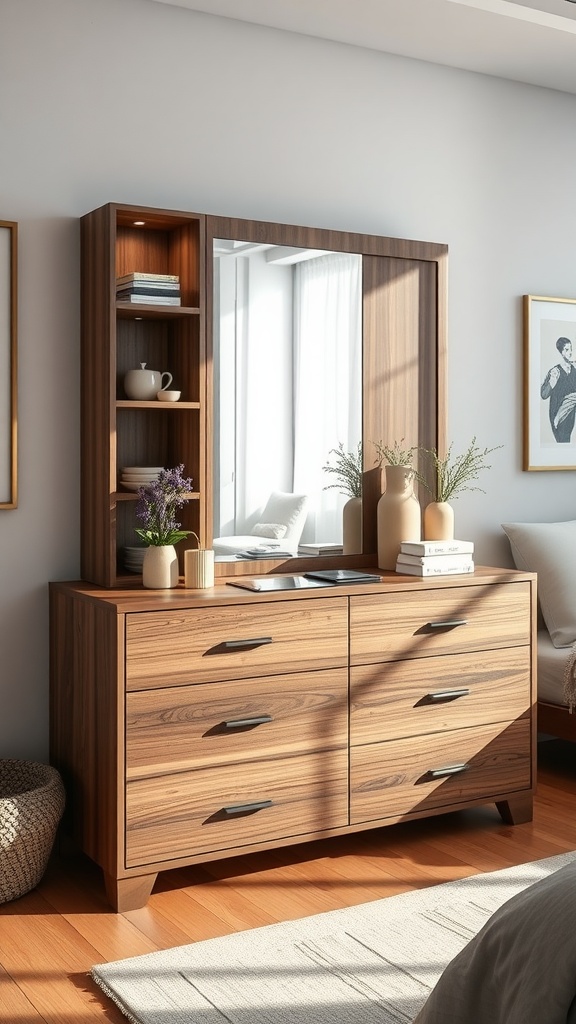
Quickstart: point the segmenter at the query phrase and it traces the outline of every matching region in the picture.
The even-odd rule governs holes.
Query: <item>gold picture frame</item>
[[[523,469],[527,471],[547,471],[576,470],[576,299],[523,295],[524,374]]]
[[[9,221],[0,221],[0,509],[12,509],[17,507],[17,370],[17,223]]]

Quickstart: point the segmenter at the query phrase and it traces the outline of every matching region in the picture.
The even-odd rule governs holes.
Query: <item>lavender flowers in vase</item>
[[[169,589],[177,586],[179,577],[178,560],[174,544],[192,534],[198,539],[194,531],[181,529],[181,523],[176,520],[176,511],[188,502],[192,486],[192,480],[181,475],[185,466],[181,464],[175,468],[161,470],[157,479],[145,486],[139,488],[136,515],[143,525],[134,530],[147,546],[143,562],[143,586],[152,589]]]

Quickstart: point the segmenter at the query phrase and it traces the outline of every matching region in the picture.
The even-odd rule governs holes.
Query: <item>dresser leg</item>
[[[501,801],[496,801],[496,806],[504,822],[504,823],[514,825],[526,823],[533,819],[533,796],[520,796]]]
[[[118,879],[104,873],[104,878],[107,898],[114,910],[119,913],[144,907],[150,895],[157,877],[157,873],[122,879]]]

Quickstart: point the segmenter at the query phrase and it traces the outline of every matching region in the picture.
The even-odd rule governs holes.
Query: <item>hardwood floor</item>
[[[533,823],[517,826],[503,825],[494,805],[369,832],[161,874],[147,907],[117,916],[108,909],[100,871],[84,859],[53,859],[38,889],[0,908],[0,1021],[5,1024],[88,1024],[94,1020],[126,1024],[126,1019],[87,977],[92,965],[371,900],[576,849],[576,745],[551,740],[539,745],[539,778]]]

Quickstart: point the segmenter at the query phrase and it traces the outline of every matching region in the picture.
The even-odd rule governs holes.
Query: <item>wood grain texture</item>
[[[350,815],[352,823],[424,812],[443,807],[448,808],[484,796],[490,799],[513,791],[530,790],[531,772],[530,741],[530,720],[523,719],[507,724],[499,723],[473,728],[355,747],[351,751],[350,780]],[[461,764],[467,767],[462,773],[434,779],[430,773],[447,767]]]
[[[178,857],[197,856],[206,851],[223,850],[288,836],[292,837],[347,824],[348,798],[347,777],[347,747],[341,749],[295,757],[266,759],[214,767],[207,771],[186,772],[163,777],[129,782],[127,788],[127,813],[126,862],[128,867],[143,865]],[[230,809],[269,801],[270,805],[253,811],[235,812]]]
[[[50,587],[51,626],[50,761],[62,774],[67,796],[67,804],[64,814],[64,828],[78,846],[108,871],[115,874],[123,863],[123,697],[122,684],[124,655],[123,644],[116,617],[110,608],[87,602],[73,602],[65,589]]]
[[[519,583],[515,585],[487,586],[468,591],[455,584],[440,593],[416,592],[389,595],[381,594],[372,598],[367,594],[351,600],[351,664],[358,665],[395,659],[416,658],[509,646],[529,644],[530,638],[531,595],[529,583]],[[453,626],[441,624],[459,623]]]
[[[344,668],[308,673],[269,676],[253,679],[248,683],[238,681],[146,690],[126,694],[126,770],[127,780],[222,764],[232,764],[259,757],[278,757],[346,746],[348,737],[348,671]]]
[[[374,468],[376,457],[374,442],[382,441],[390,445],[404,437],[406,445],[419,444],[427,448],[436,447],[443,453],[446,446],[446,365],[447,245],[274,223],[208,216],[206,221],[207,323],[207,409],[212,401],[213,238],[230,238],[361,254],[363,285],[363,415],[364,471],[369,475]],[[374,554],[376,550],[376,505],[381,493],[374,488],[376,477],[368,477],[363,506],[363,554]],[[212,474],[208,466],[207,504],[212,524]],[[245,562],[233,570],[239,574],[255,572],[254,563]],[[226,575],[226,567],[217,563],[216,575]],[[334,564],[342,564],[336,556]]]
[[[486,568],[474,579],[417,581],[385,573],[382,583],[316,592],[280,593],[271,599],[220,585],[205,591],[152,592],[102,589],[85,583],[52,584],[52,755],[70,781],[68,817],[79,845],[103,869],[114,905],[133,907],[145,897],[156,872],[228,856],[374,826],[372,812],[349,821],[347,797],[348,773],[348,618],[364,644],[368,636],[368,660],[352,667],[352,740],[352,758],[377,774],[367,793],[378,791],[383,751],[394,755],[393,775],[415,769],[415,754],[435,753],[438,739],[457,737],[474,761],[464,793],[445,784],[455,803],[435,800],[435,791],[419,803],[394,800],[380,812],[387,822],[498,800],[510,820],[525,813],[533,792],[534,750],[535,650],[529,629],[534,626],[535,584],[534,575]],[[376,629],[395,637],[417,609],[453,610],[465,603],[472,619],[480,608],[473,650],[439,650],[420,657],[374,660]],[[409,705],[421,691],[420,673],[429,691],[464,678],[486,699],[473,701],[471,714],[428,720],[414,736],[381,742],[388,727],[402,731],[414,710]],[[270,712],[273,721],[235,735],[223,756],[222,725],[228,716]],[[248,814],[224,814],[227,805],[272,799],[273,804]],[[498,770],[493,772],[485,759],[493,746]],[[375,702],[369,692],[375,678],[380,681]],[[501,619],[506,618],[511,635],[502,636]],[[371,716],[383,716],[372,732]],[[479,736],[485,744],[482,750],[473,747]],[[495,694],[504,691],[500,708]],[[261,794],[262,779],[270,792]]]
[[[57,1024],[107,1020],[111,1024],[125,1024],[125,1017],[87,975],[93,965],[277,922],[361,903],[428,886],[569,851],[576,849],[576,821],[572,812],[576,793],[576,769],[572,744],[545,741],[539,744],[538,790],[534,798],[534,820],[512,827],[503,823],[494,807],[481,807],[293,846],[161,873],[146,907],[116,915],[106,903],[102,874],[84,857],[61,859],[55,854],[38,890],[0,908],[0,984],[3,998],[1,1014],[9,1024]]]
[[[318,598],[309,604],[291,607],[289,614],[280,603],[262,604],[258,609],[237,607],[178,614],[163,612],[128,616],[126,624],[127,663],[126,668],[126,685],[129,690],[168,685],[246,678],[284,672],[289,667],[291,672],[347,665],[347,601]],[[225,644],[242,646],[226,649]]]
[[[199,494],[205,495],[205,431],[201,420],[204,414],[205,370],[204,312],[201,307],[204,279],[201,254],[204,246],[204,222],[200,215],[109,204],[81,218],[82,287],[81,438],[81,572],[84,579],[106,587],[117,586],[123,573],[119,551],[125,543],[135,543],[134,521],[128,522],[127,509],[118,510],[115,497],[122,465],[184,465],[186,474],[192,476]],[[183,407],[160,409],[116,407],[116,401],[125,399],[122,383],[125,372],[143,362],[153,369],[168,370],[174,374],[174,387],[182,391],[184,399],[198,404],[194,411]],[[117,276],[136,271],[179,274],[182,294],[182,307],[142,306],[127,309],[116,305],[115,284]],[[197,502],[190,515],[199,532],[203,526]],[[144,220],[144,227],[134,227],[134,220]]]
[[[537,708],[537,713],[538,731],[550,735],[573,742],[576,741],[576,714],[570,713],[568,707],[561,707],[542,701],[538,701]]]
[[[491,722],[507,722],[530,714],[532,709],[530,648],[526,647],[436,657],[433,665],[414,659],[351,668],[350,717],[350,743],[354,745],[467,727],[471,728]]]

